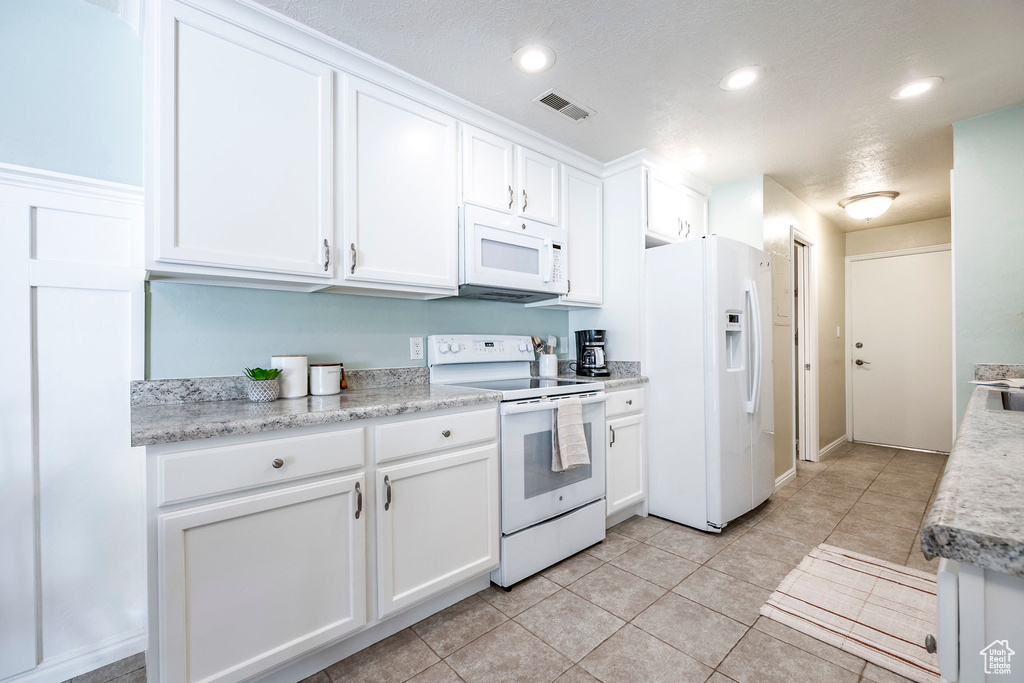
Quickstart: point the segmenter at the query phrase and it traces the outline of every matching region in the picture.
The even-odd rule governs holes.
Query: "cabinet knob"
[[[926,651],[931,654],[935,653],[937,649],[937,643],[934,635],[930,634],[926,636],[925,643]]]
[[[627,399],[626,401],[626,405],[632,405],[633,402],[632,399]]]
[[[446,429],[447,430],[442,431],[442,436],[446,438],[449,438],[451,435],[451,431]]]
[[[276,469],[283,467],[284,463],[283,459],[277,458],[272,461],[272,467]]]

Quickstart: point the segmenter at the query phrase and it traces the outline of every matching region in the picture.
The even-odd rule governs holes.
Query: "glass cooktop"
[[[577,381],[552,378],[551,379],[532,377],[527,378],[513,378],[472,382],[457,382],[458,386],[501,392],[504,400],[516,400],[599,391],[603,389],[602,383],[589,380]]]

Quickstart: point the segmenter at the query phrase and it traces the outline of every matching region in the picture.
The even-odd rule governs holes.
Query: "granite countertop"
[[[573,373],[559,373],[558,379],[575,381],[586,380],[591,380],[603,383],[605,390],[613,390],[630,386],[647,383],[649,381],[646,376],[634,374],[620,374],[613,371],[611,377],[597,377],[591,378],[578,376]]]
[[[320,425],[418,412],[498,402],[501,398],[501,393],[460,387],[423,384],[345,390],[340,395],[282,399],[268,403],[252,403],[244,399],[134,406],[132,410],[131,446],[142,446],[272,431],[280,429]]]
[[[921,537],[921,548],[926,555],[943,557],[1024,578],[1024,423],[1024,413],[986,409],[991,388],[980,386],[975,388],[952,450],[934,503],[928,515]]]

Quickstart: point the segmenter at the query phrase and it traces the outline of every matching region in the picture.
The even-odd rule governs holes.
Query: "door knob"
[[[858,341],[855,345],[856,349],[857,347],[858,349],[863,347],[863,343],[859,342]]]
[[[858,359],[854,362],[859,366],[872,364],[870,362],[859,359]]]

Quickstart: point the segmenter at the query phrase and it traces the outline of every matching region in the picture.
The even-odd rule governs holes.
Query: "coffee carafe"
[[[606,365],[605,346],[605,330],[580,330],[575,332],[576,340],[576,372],[577,376],[594,377],[606,377],[611,374]]]

